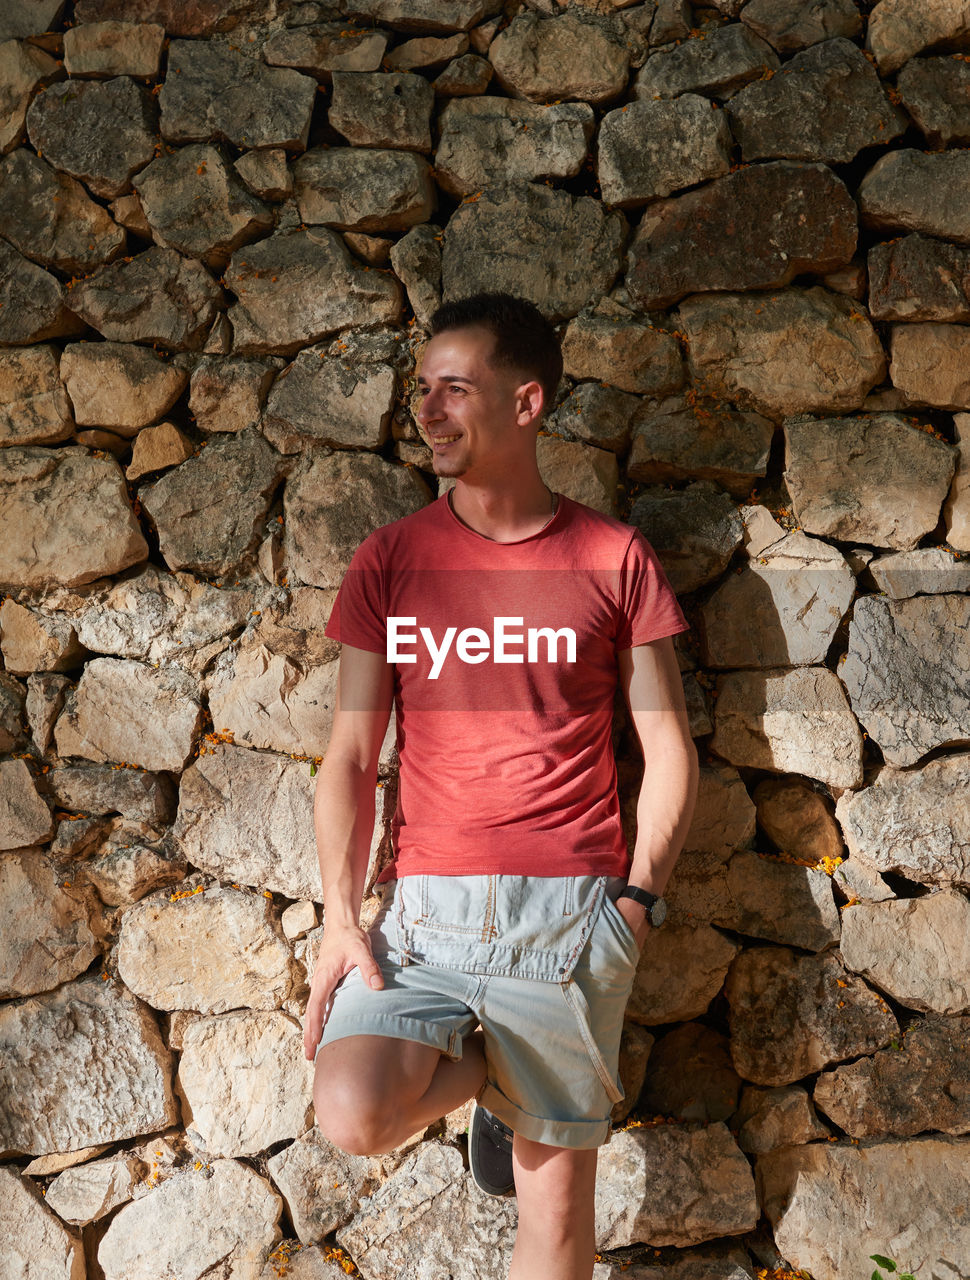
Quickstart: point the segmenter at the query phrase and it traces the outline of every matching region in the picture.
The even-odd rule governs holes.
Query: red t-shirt
[[[496,543],[463,525],[443,494],[435,503],[373,532],[358,548],[342,583],[325,634],[354,647],[386,654],[395,666],[394,688],[400,772],[399,799],[392,827],[395,861],[381,879],[417,874],[625,875],[630,861],[621,826],[611,734],[618,651],[683,631],[688,626],[655,554],[639,531],[560,495],[557,514],[541,532],[514,543]]]

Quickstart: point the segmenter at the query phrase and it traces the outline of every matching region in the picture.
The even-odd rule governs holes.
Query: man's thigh
[[[440,1050],[423,1043],[387,1036],[364,1034],[348,1036],[322,1046],[316,1056],[313,1089],[314,1103],[318,1116],[339,1110],[354,1113],[370,1110],[378,1100],[393,1099],[402,1106],[425,1094],[441,1057]]]

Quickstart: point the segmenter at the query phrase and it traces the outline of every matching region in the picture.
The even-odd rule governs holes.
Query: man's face
[[[521,388],[529,382],[516,370],[496,368],[489,363],[495,340],[488,330],[476,327],[447,331],[431,339],[426,345],[418,373],[419,402],[414,416],[433,451],[435,474],[449,477],[470,476],[482,479],[501,479],[504,471],[518,462],[524,449],[534,448],[535,429],[521,426]]]

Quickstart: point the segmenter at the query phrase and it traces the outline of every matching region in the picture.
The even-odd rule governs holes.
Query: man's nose
[[[415,416],[418,422],[423,425],[432,420],[439,415],[440,407],[440,399],[432,389],[419,392],[419,403]]]

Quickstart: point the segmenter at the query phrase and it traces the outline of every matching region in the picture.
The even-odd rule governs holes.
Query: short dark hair
[[[559,338],[554,328],[533,303],[507,293],[497,292],[481,292],[440,305],[430,318],[431,335],[436,336],[444,332],[469,327],[485,327],[493,336],[495,344],[490,362],[499,367],[522,371],[539,382],[543,390],[546,410],[552,408],[563,371],[563,363]]]

